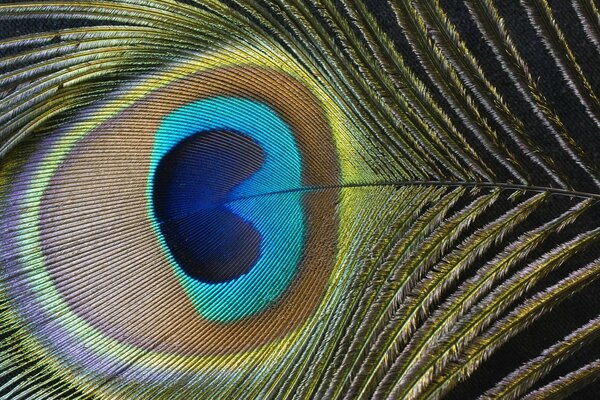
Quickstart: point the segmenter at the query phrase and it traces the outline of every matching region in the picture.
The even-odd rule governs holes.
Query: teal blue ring
[[[301,156],[292,131],[286,123],[268,105],[252,100],[234,97],[212,97],[190,103],[177,109],[166,116],[156,131],[147,184],[147,195],[148,212],[155,232],[178,278],[198,313],[205,319],[218,322],[231,322],[256,314],[267,307],[282,294],[292,281],[302,256],[305,225],[301,193],[296,190],[302,186],[302,173]],[[264,162],[260,169],[231,192],[231,200],[225,206],[232,212],[252,225],[262,237],[258,261],[248,273],[232,281],[221,283],[206,283],[189,278],[170,254],[153,212],[152,196],[153,178],[159,162],[176,144],[190,136],[201,131],[227,130],[240,132],[250,137],[264,150]]]

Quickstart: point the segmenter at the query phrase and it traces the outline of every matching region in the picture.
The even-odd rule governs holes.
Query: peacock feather
[[[92,0],[3,0],[0,4],[0,398],[5,399],[517,399],[600,399],[600,285],[600,6],[596,0],[462,0]]]

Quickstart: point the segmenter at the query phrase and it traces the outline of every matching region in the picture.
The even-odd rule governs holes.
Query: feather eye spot
[[[26,207],[28,211],[20,220],[28,238],[14,245],[30,254],[27,261],[11,264],[9,272],[17,277],[9,293],[28,288],[41,307],[30,307],[31,300],[16,305],[26,319],[48,318],[53,324],[40,326],[35,334],[49,343],[58,343],[68,337],[71,343],[64,351],[65,360],[105,375],[115,366],[132,365],[127,379],[147,382],[170,370],[183,374],[208,373],[198,360],[256,351],[294,337],[316,319],[335,267],[340,169],[330,108],[301,77],[266,68],[242,67],[198,68],[165,75],[165,80],[143,79],[82,113],[78,119],[56,131],[32,155],[23,174],[9,189],[8,195],[21,197],[8,208],[17,215]],[[130,359],[131,349],[151,355],[156,373],[147,374],[146,365]],[[19,273],[34,264],[39,280],[29,281],[30,275]],[[42,308],[54,298],[62,299],[57,309]],[[74,232],[73,239],[66,242],[56,232]],[[27,176],[39,175],[36,185],[28,187]],[[100,347],[112,348],[110,355],[96,350]],[[35,230],[28,229],[31,220],[36,219]],[[174,369],[172,362],[174,357],[182,361]],[[64,319],[53,318],[54,313],[69,316]],[[29,188],[23,197],[19,188]]]

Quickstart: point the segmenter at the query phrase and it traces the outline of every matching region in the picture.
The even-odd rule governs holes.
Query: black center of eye
[[[226,130],[216,130],[197,133],[179,142],[159,162],[154,176],[153,195],[154,212],[164,239],[174,258],[189,277],[208,283],[217,283],[229,281],[246,274],[256,262],[260,254],[260,236],[254,227],[233,213],[226,207],[231,191],[258,170],[264,161],[262,149],[249,137],[240,133]]]

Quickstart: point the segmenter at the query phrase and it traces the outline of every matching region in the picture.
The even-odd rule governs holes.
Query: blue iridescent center
[[[246,136],[238,132],[216,130],[200,132],[181,141],[161,159],[156,170],[153,189],[154,211],[166,243],[179,266],[187,276],[208,283],[223,283],[237,278],[249,272],[258,259],[260,252],[260,235],[251,224],[233,213],[225,206],[232,200],[229,194],[234,188],[257,171],[263,163],[262,149]]]
[[[280,296],[290,284],[301,260],[305,228],[301,188],[301,157],[291,129],[269,106],[253,100],[231,97],[213,97],[188,104],[166,115],[156,134],[148,183],[149,213],[157,234],[178,278],[198,312],[205,318],[221,322],[231,322],[261,311]]]

